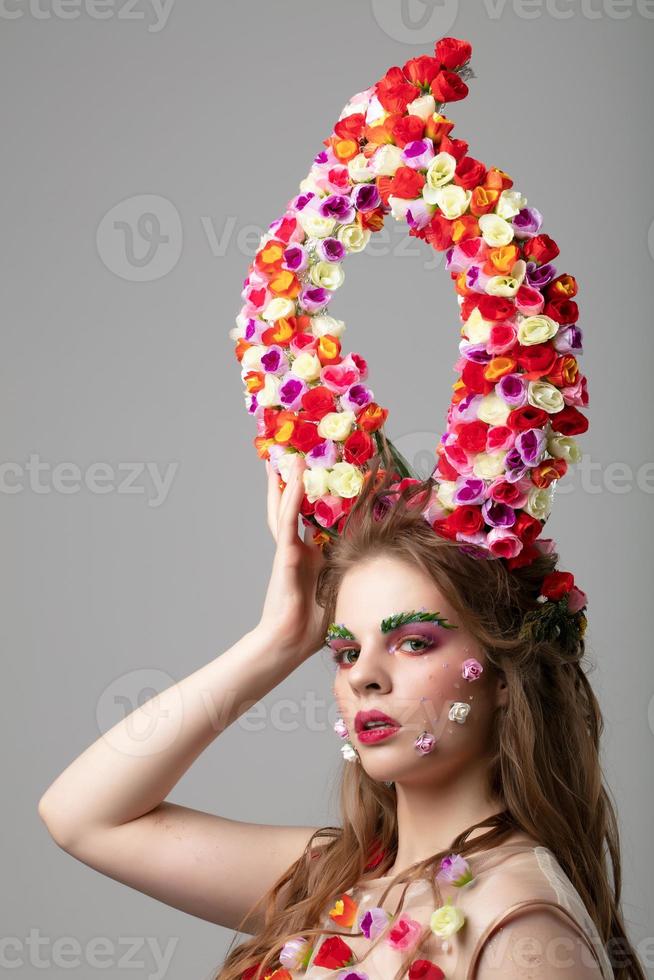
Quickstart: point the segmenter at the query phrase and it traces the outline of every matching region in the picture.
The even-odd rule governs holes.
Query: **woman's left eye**
[[[403,652],[414,653],[421,653],[428,649],[430,649],[434,646],[433,642],[422,637],[408,637],[401,641],[399,645],[394,645],[391,650],[400,649],[407,643],[412,644],[418,644],[418,647]]]

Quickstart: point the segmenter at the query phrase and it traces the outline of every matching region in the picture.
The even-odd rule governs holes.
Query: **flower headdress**
[[[368,383],[368,365],[359,353],[342,353],[341,338],[346,324],[328,314],[329,303],[344,278],[343,261],[349,253],[362,251],[388,214],[409,224],[409,234],[442,252],[457,295],[461,325],[457,371],[445,432],[435,450],[432,494],[422,514],[436,533],[460,543],[461,549],[475,558],[503,559],[510,568],[528,564],[540,553],[553,551],[555,542],[538,538],[550,512],[555,485],[581,454],[574,437],[588,429],[587,419],[578,409],[588,404],[586,380],[576,361],[582,350],[575,278],[553,266],[560,248],[542,229],[542,216],[513,185],[511,176],[468,155],[468,142],[452,137],[453,122],[442,113],[443,104],[466,98],[471,71],[469,41],[444,36],[435,45],[433,56],[421,55],[388,70],[378,82],[349,100],[294,198],[261,239],[242,289],[243,305],[231,333],[245,388],[245,406],[257,423],[256,450],[286,482],[293,454],[305,456],[303,518],[320,547],[340,533],[366,478],[369,460],[385,445],[392,453],[396,493],[419,479],[383,431],[389,410],[378,404]],[[548,602],[548,617],[538,616],[539,628],[584,630],[586,597],[569,572],[555,572],[544,581],[538,601]]]

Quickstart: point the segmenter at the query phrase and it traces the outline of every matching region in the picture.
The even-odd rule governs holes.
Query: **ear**
[[[495,683],[495,703],[497,707],[505,708],[508,704],[508,685],[504,673],[500,671]]]

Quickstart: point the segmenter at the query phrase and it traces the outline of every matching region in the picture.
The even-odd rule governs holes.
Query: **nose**
[[[367,647],[361,646],[356,661],[344,672],[351,688],[356,692],[363,692],[367,690],[388,691],[392,686],[390,673],[388,667],[388,655],[384,649],[373,645]]]

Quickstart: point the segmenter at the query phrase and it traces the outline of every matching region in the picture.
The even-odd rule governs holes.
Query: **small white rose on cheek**
[[[461,671],[463,678],[469,681],[473,681],[479,678],[484,669],[481,663],[474,658],[470,658],[463,661]]]
[[[448,716],[450,721],[455,721],[461,724],[465,722],[470,710],[470,704],[463,702],[453,702],[450,708]]]

